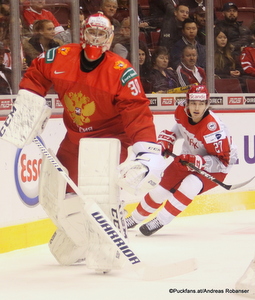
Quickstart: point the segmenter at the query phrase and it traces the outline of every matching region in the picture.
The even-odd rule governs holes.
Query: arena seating
[[[215,79],[215,92],[218,93],[242,93],[242,90],[241,85],[238,79],[234,78],[225,78],[223,79]]]

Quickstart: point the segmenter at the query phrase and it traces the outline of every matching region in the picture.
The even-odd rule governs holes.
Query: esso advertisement
[[[41,167],[42,159],[42,154],[40,150],[36,144],[32,143],[28,145],[21,149],[18,149],[16,154],[15,161],[15,165],[14,170],[16,187],[20,197],[25,204],[29,206],[33,206],[37,205],[39,201],[38,194],[39,176]]]

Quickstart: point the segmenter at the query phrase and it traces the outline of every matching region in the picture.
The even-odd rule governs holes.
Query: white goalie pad
[[[120,191],[117,183],[117,168],[119,163],[120,151],[120,141],[116,139],[108,139],[86,138],[80,140],[79,157],[79,187],[82,191],[87,199],[93,199],[101,208],[119,230],[123,236],[127,237],[127,232],[123,209],[120,200]],[[86,224],[88,243],[88,249],[86,259],[86,266],[99,272],[103,272],[115,269],[119,269],[123,267],[125,260],[123,254],[119,252],[100,231],[95,228],[94,224],[87,219],[87,226]]]
[[[49,242],[49,248],[51,252],[57,261],[62,265],[70,265],[76,263],[81,263],[85,261],[86,259],[86,252],[87,248],[86,245],[82,246],[77,246],[69,236],[63,231],[59,229],[57,229],[57,230],[53,235]]]
[[[60,264],[68,265],[84,260],[87,243],[84,216],[84,208],[78,196],[74,194],[66,195],[66,182],[59,172],[47,158],[43,156],[43,161],[41,167],[39,186],[39,201],[46,213],[56,226],[58,228],[57,233],[59,234],[54,234],[49,244],[50,250]],[[50,150],[49,151],[51,154],[60,165],[60,163]]]
[[[12,109],[0,130],[0,137],[5,140],[13,144],[19,148],[23,148],[26,144],[30,144],[36,136],[41,134],[51,114],[51,108],[46,105],[46,100],[42,97],[26,90],[21,89],[18,93],[15,101],[12,107]]]
[[[53,165],[47,158],[43,157],[43,161],[41,167],[40,179],[39,184],[39,202],[47,214],[56,226],[66,232],[66,233],[74,242],[78,246],[83,246],[85,243],[85,232],[84,225],[85,227],[84,218],[84,208],[78,196],[74,194],[70,194],[66,195],[66,182],[65,180]],[[61,164],[54,155],[50,149],[49,151],[51,154],[67,173],[68,172]]]

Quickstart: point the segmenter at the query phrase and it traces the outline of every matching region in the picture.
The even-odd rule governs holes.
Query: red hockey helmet
[[[85,43],[84,50],[88,59],[95,60],[99,58],[105,51],[110,49],[113,37],[113,27],[109,19],[105,17],[103,13],[100,12],[95,14],[88,17],[85,22],[84,31],[84,37]]]
[[[185,110],[186,114],[190,117],[189,110],[189,101],[205,101],[206,104],[204,112],[209,108],[210,102],[210,96],[206,86],[202,85],[195,85],[191,86],[187,93],[186,97],[186,101]]]
[[[191,86],[187,93],[187,103],[190,100],[205,101],[209,102],[210,98],[209,93],[206,87],[207,86],[201,85],[195,85]]]

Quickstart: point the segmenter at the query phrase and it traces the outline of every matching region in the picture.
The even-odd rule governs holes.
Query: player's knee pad
[[[154,189],[149,192],[150,197],[154,200],[153,201],[159,204],[164,202],[166,199],[170,199],[172,195],[172,193],[160,185]]]
[[[179,188],[178,189],[180,192],[190,199],[192,199],[197,195],[199,194],[203,187],[203,184],[201,180],[195,175],[191,174],[184,178]]]

